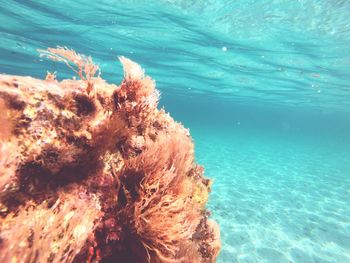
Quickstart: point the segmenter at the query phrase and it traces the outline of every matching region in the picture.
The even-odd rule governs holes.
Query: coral
[[[1,222],[2,253],[0,255],[0,262],[72,262],[79,253],[89,236],[94,231],[95,225],[95,221],[100,214],[98,201],[93,198],[77,198],[75,195],[66,193],[59,197],[53,206],[49,208],[45,202],[39,205],[29,202],[21,209],[16,214],[12,213],[6,216]],[[15,245],[14,242],[20,242]]]
[[[205,207],[212,182],[203,177],[203,168],[195,163],[193,143],[188,130],[174,120],[162,109],[158,109],[159,94],[152,79],[145,75],[141,67],[127,58],[119,57],[124,69],[124,79],[119,86],[107,83],[97,74],[100,68],[89,58],[63,46],[42,51],[42,56],[65,63],[79,76],[81,80],[69,79],[58,81],[55,73],[48,73],[45,80],[18,76],[0,75],[0,108],[1,112],[0,145],[0,262],[7,262],[214,262],[220,250],[219,227],[208,218],[209,214]]]
[[[40,56],[43,57],[45,56],[53,60],[63,62],[75,72],[83,80],[90,81],[95,75],[99,69],[99,67],[93,63],[92,58],[77,53],[73,50],[69,49],[66,47],[59,47],[55,48],[49,48],[46,50],[40,50],[41,54]],[[73,67],[74,64],[76,68]]]

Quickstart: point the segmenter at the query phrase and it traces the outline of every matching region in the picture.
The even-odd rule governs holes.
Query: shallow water
[[[218,262],[313,263],[350,262],[350,157],[349,122],[346,114],[329,115],[305,109],[256,107],[244,105],[234,105],[223,107],[222,103],[211,103],[207,101],[206,108],[200,108],[204,113],[197,113],[198,118],[194,122],[185,112],[191,112],[189,108],[181,107],[182,111],[176,111],[190,129],[195,141],[198,162],[206,166],[206,175],[214,179],[213,189],[208,207],[213,211],[213,217],[220,223],[223,246]],[[173,106],[169,100],[168,104],[173,111],[179,105],[189,105],[188,99],[179,98]],[[191,104],[192,110],[198,112],[201,102]]]
[[[0,12],[0,72],[4,73],[44,77],[47,69],[58,72],[58,78],[72,77],[72,73],[63,65],[40,59],[36,50],[56,45],[67,46],[93,57],[100,65],[103,77],[109,81],[118,83],[121,79],[121,68],[117,61],[117,55],[124,55],[140,63],[155,80],[162,94],[161,103],[175,118],[189,127],[196,143],[196,155],[198,162],[205,166],[207,176],[215,181],[208,206],[216,220],[220,223],[223,246],[218,262],[246,262],[341,263],[350,262],[350,63],[350,2],[337,0],[305,1],[271,0],[267,1],[241,0],[230,1],[170,0],[149,1],[137,0],[120,1],[102,0],[87,4],[83,1],[15,1],[3,0]]]
[[[212,133],[197,137],[198,160],[206,165],[208,175],[212,175],[215,180],[212,196],[209,206],[214,213],[213,217],[219,221],[222,230],[223,248],[219,262],[277,262],[281,263],[298,262],[350,262],[349,253],[350,248],[349,223],[350,218],[349,207],[350,197],[349,186],[350,182],[349,174],[345,175],[344,170],[350,170],[350,158],[348,154],[349,145],[346,147],[308,142],[298,139],[291,139],[287,137],[275,138],[257,133],[247,135],[248,131],[236,131],[218,138],[218,134]]]

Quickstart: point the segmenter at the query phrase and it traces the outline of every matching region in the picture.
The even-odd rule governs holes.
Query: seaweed
[[[158,109],[159,94],[152,79],[144,74],[143,69],[136,63],[124,57],[119,58],[124,68],[124,79],[119,86],[107,83],[99,75],[99,67],[93,63],[92,59],[65,47],[58,47],[40,51],[43,57],[63,62],[77,73],[81,80],[69,79],[58,81],[55,73],[48,73],[45,80],[16,76],[0,75],[0,110],[6,114],[1,115],[0,145],[0,261],[6,262],[215,262],[220,249],[220,238],[217,224],[208,219],[209,213],[205,207],[212,182],[203,176],[203,168],[196,163],[194,157],[194,146],[188,130],[174,120],[162,109]]]

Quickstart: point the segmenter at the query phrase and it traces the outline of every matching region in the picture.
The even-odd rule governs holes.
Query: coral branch
[[[94,64],[91,57],[87,57],[78,53],[73,50],[66,47],[58,47],[56,48],[49,48],[46,50],[39,50],[41,57],[46,57],[52,60],[57,61],[63,62],[70,68],[83,80],[90,81],[96,74],[99,70],[98,66]]]

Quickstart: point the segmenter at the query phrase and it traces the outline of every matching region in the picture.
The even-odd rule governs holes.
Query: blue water
[[[2,0],[0,11],[0,73],[45,77],[46,70],[57,71],[59,78],[72,77],[72,73],[62,65],[40,59],[36,50],[57,45],[68,46],[93,57],[102,69],[102,76],[109,81],[119,83],[122,77],[121,67],[117,61],[117,55],[124,55],[140,63],[155,80],[162,95],[161,103],[171,115],[189,127],[196,144],[196,158],[206,169],[206,175],[215,181],[208,207],[221,226],[222,250],[217,262],[274,263],[350,263],[350,0],[268,0],[264,1],[252,0],[157,0],[102,0],[90,2],[80,0],[34,1],[19,1]]]

